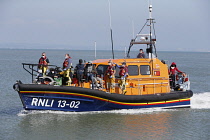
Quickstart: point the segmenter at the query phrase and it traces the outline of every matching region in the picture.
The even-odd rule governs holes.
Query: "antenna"
[[[127,50],[125,46],[125,48],[124,52],[125,50],[124,54],[125,52],[124,56],[125,54],[124,58],[126,58],[126,53],[127,55],[126,50]]]
[[[153,46],[155,51],[156,57],[157,57],[156,49],[155,45],[156,41],[155,29],[154,28],[155,19],[152,18],[152,4],[150,4],[150,0],[148,0],[149,16],[149,17],[146,21],[146,22],[139,32],[136,36],[136,37],[131,40],[128,50],[127,55],[128,59],[130,57],[129,55],[131,47],[135,44],[146,44],[147,46],[147,53],[150,54],[151,54],[151,59],[153,56]],[[146,25],[149,27],[149,34],[140,34]],[[154,34],[154,36],[155,38],[152,38],[153,32]],[[140,38],[140,40],[136,40],[139,36]]]
[[[149,5],[149,16],[151,20],[152,18],[152,5]]]
[[[95,42],[95,60],[96,58],[96,40]]]
[[[111,37],[112,51],[113,58],[114,60],[114,55],[113,42],[113,37],[112,32],[111,19],[111,11],[110,4],[110,0],[108,0],[109,7],[109,11],[110,23],[110,29]]]
[[[132,19],[132,27],[133,35],[133,39],[135,37],[134,34],[134,21]]]

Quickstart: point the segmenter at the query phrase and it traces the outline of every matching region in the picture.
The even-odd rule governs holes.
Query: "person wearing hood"
[[[175,62],[172,62],[172,63],[169,69],[169,74],[171,78],[170,85],[173,89],[175,86],[175,76],[177,72],[182,73],[184,73],[178,69]]]

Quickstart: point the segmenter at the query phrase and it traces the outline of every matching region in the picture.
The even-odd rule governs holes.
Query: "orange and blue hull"
[[[70,111],[78,112],[85,111],[103,111],[107,110],[128,109],[153,108],[159,107],[162,108],[190,107],[190,98],[193,94],[192,91],[178,92],[166,93],[162,94],[146,95],[126,95],[116,94],[112,93],[112,94],[101,91],[76,87],[58,86],[43,85],[27,84],[18,84],[18,92],[22,102],[23,106],[26,110],[47,110]]]

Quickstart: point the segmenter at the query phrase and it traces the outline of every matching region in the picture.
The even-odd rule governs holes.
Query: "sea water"
[[[210,84],[209,80],[210,72],[210,67],[209,63],[210,59],[210,53],[204,52],[158,52],[158,58],[160,59],[167,60],[166,63],[176,62],[177,66],[180,70],[189,74],[191,83],[191,89],[193,90],[194,94],[191,101],[191,108],[187,109],[172,109],[168,110],[164,109],[148,109],[126,110],[121,110],[98,112],[72,112],[50,111],[27,111],[23,110],[21,102],[17,92],[14,91],[12,87],[16,80],[20,80],[24,83],[31,83],[31,75],[22,69],[22,63],[37,63],[43,51],[45,51],[50,60],[50,64],[54,64],[58,66],[62,66],[65,53],[69,53],[72,56],[74,67],[80,58],[87,61],[95,59],[94,51],[51,50],[28,50],[0,49],[0,71],[1,75],[0,86],[0,140],[50,140],[48,139],[56,140],[60,139],[73,140],[136,140],[138,139],[149,140],[153,139],[158,140],[177,140],[184,139],[195,140],[200,139],[205,140],[210,139]],[[112,58],[111,51],[97,51],[96,58]],[[124,51],[115,51],[115,58],[121,58],[125,56]]]

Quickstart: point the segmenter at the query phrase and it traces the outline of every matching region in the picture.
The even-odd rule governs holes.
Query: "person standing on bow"
[[[170,84],[171,88],[175,88],[175,80],[176,72],[183,73],[183,72],[178,69],[175,62],[172,62],[172,63],[169,69],[169,74],[171,79]]]
[[[72,63],[72,59],[69,54],[65,54],[65,59],[63,63],[63,69],[64,73],[63,74],[64,79],[65,83],[64,81],[65,85],[67,84],[69,87],[71,84],[71,79],[70,75]]]
[[[115,72],[116,74],[115,66],[114,66],[112,61],[110,59],[108,63],[109,66],[107,67],[106,76],[107,76],[106,80],[107,88],[108,92],[114,93],[112,92],[114,92],[115,84]]]
[[[119,74],[120,78],[119,85],[121,90],[121,94],[125,94],[126,92],[126,78],[128,75],[128,69],[126,65],[126,62],[123,62],[121,66],[118,65],[119,64],[113,63],[116,64],[116,66],[120,69]]]
[[[137,56],[137,58],[145,58],[145,55],[142,48],[141,50],[140,48],[139,53]]]
[[[38,67],[39,71],[41,71],[44,77],[45,74],[46,76],[46,72],[48,68],[49,62],[50,64],[48,57],[47,59],[46,54],[47,53],[43,52],[41,58],[40,57]]]

